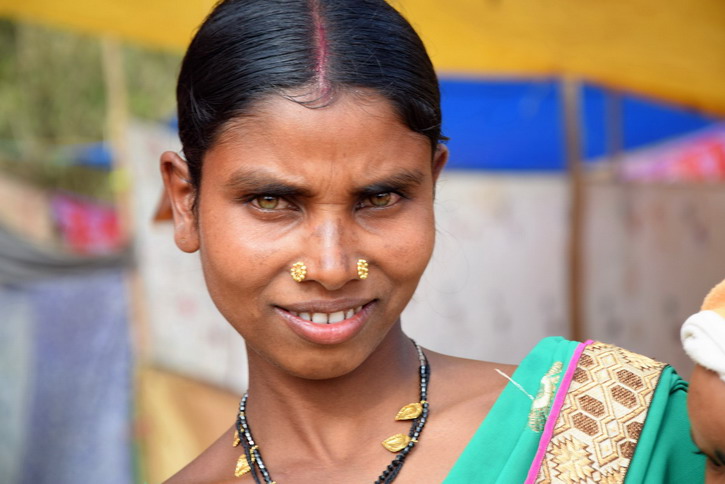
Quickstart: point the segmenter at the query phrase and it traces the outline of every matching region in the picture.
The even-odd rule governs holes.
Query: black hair
[[[250,111],[253,103],[273,92],[312,108],[323,107],[333,102],[336,94],[346,89],[367,88],[381,95],[389,101],[406,126],[428,138],[434,151],[441,140],[440,92],[436,75],[423,43],[409,23],[393,8],[383,0],[225,0],[217,4],[196,33],[183,60],[177,86],[179,133],[193,186],[199,190],[203,157],[226,124]],[[308,94],[299,97],[300,90],[309,90]]]

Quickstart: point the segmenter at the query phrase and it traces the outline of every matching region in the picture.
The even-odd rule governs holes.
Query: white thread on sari
[[[495,367],[495,371],[502,376],[512,383],[514,386],[527,396],[530,400],[534,401],[534,397],[527,392],[526,391],[521,385],[510,377],[505,373],[499,369]]]

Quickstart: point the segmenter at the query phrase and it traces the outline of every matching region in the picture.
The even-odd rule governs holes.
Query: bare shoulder
[[[232,446],[234,435],[234,428],[230,427],[227,431],[200,455],[177,473],[167,480],[164,484],[221,484],[247,482],[234,477],[234,469],[231,465],[242,451]]]
[[[432,372],[431,382],[440,388],[443,395],[450,395],[460,402],[474,400],[488,402],[489,406],[496,400],[508,382],[506,375],[510,377],[516,369],[515,365],[460,358],[428,351]],[[456,404],[452,400],[450,404]]]
[[[511,376],[517,367],[513,365],[459,358],[428,351],[427,353],[431,366],[431,377],[429,398],[437,411],[438,418],[446,422],[452,428],[458,427],[461,433],[468,436],[478,427],[495,403],[509,381],[504,375]]]

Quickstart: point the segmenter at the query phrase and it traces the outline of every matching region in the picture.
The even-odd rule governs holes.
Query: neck
[[[378,422],[389,422],[398,410],[405,404],[417,401],[419,396],[418,359],[414,346],[397,324],[370,356],[359,366],[348,374],[327,380],[308,380],[291,375],[265,361],[250,350],[249,355],[250,380],[247,413],[256,438],[263,444],[269,436],[284,435],[299,443],[305,443],[318,450],[330,448],[325,442],[338,441],[341,435],[359,435],[367,431]]]

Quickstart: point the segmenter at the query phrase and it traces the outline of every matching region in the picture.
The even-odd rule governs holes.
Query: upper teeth
[[[299,312],[290,311],[290,313],[305,320],[320,324],[326,324],[337,323],[349,318],[358,313],[362,309],[362,305],[351,309],[329,313],[319,313]]]

